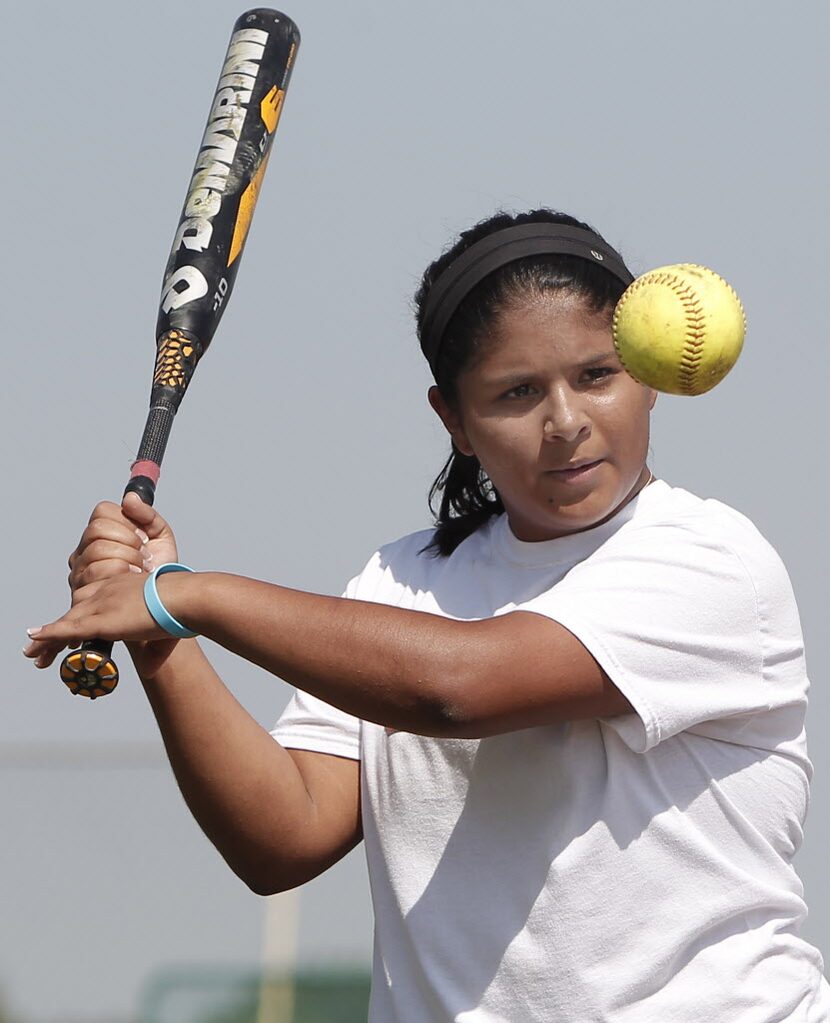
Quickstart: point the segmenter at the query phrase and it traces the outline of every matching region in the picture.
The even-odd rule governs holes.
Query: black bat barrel
[[[198,363],[210,343],[230,297],[283,106],[300,39],[296,24],[281,12],[257,8],[242,15],[235,23],[165,270],[156,331],[157,353],[148,418],[129,488],[151,504],[158,472],[177,410]]]
[[[235,23],[165,271],[156,334],[160,339],[174,329],[197,341],[197,359],[207,349],[230,297],[299,45],[299,31],[291,18],[273,10],[257,9],[242,15]],[[161,371],[169,375],[173,364]],[[166,385],[165,378],[155,383]]]

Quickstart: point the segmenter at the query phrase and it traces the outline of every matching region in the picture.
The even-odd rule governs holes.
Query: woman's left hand
[[[31,641],[24,649],[24,655],[35,660],[38,667],[44,668],[50,665],[60,650],[66,646],[77,647],[92,637],[108,641],[141,641],[169,639],[170,635],[157,624],[148,611],[144,598],[144,586],[147,576],[130,573],[117,575],[102,581],[90,584],[75,592],[73,607],[55,622],[28,631]]]

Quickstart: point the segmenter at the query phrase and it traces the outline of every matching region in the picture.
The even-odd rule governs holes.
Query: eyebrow
[[[594,354],[593,354],[575,364],[575,368],[580,369],[593,366],[599,363],[609,361],[618,361],[618,356],[614,348]],[[526,379],[528,374],[522,371],[518,371],[501,377],[494,378],[489,381],[490,385],[502,387],[521,382]]]
[[[611,359],[613,360],[618,358],[616,351],[616,349],[609,349],[609,350],[595,354],[580,362],[577,365],[581,367],[594,365],[601,362]]]

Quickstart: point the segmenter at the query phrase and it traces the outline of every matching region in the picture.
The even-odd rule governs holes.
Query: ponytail
[[[488,521],[491,517],[504,511],[503,503],[487,477],[475,455],[464,455],[453,444],[451,454],[429,491],[429,506],[436,520],[437,527],[433,539],[423,550],[438,556],[448,556],[465,539]],[[436,514],[434,503],[440,493],[442,498]]]

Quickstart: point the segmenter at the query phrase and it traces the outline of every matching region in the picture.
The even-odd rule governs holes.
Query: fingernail
[[[35,666],[40,669],[44,668],[46,666],[45,661],[41,658],[39,658],[34,661]]]
[[[130,572],[142,574],[142,569],[137,566],[130,564],[128,567]]]
[[[154,567],[153,557],[143,559],[143,567],[146,572],[152,572],[155,566]]]
[[[147,534],[139,528],[137,528],[134,530],[136,534],[140,539],[143,545],[149,543],[149,538]]]
[[[35,636],[42,631],[42,626],[38,627],[32,627],[27,629],[27,634],[31,637]]]

